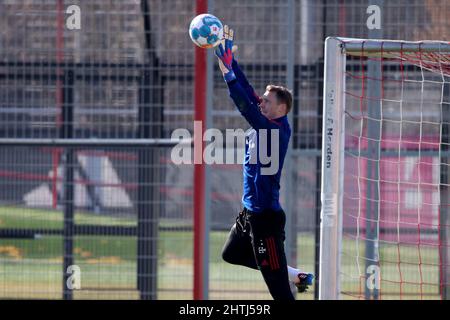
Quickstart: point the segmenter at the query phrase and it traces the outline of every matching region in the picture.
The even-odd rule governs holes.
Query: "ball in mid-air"
[[[223,26],[220,20],[216,17],[210,14],[200,14],[194,18],[191,22],[189,29],[189,34],[193,42],[198,46],[202,48],[211,48],[217,46],[223,38]]]

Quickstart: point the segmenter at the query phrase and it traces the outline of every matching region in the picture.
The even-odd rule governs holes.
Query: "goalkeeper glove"
[[[219,58],[219,66],[222,72],[224,78],[226,82],[229,82],[237,78],[236,77],[232,69],[233,53],[238,48],[235,46],[233,46],[233,41],[234,33],[233,29],[229,28],[227,24],[224,27],[224,36],[225,50],[221,42],[218,47],[215,51],[215,55]]]

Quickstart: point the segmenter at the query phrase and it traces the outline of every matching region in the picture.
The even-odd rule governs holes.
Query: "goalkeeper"
[[[222,252],[222,257],[227,262],[260,270],[271,295],[276,300],[295,300],[290,288],[289,280],[293,281],[299,292],[305,291],[312,283],[313,275],[287,266],[284,248],[286,216],[279,202],[280,176],[291,133],[287,117],[292,105],[292,93],[286,88],[281,86],[267,85],[265,94],[260,98],[249,83],[233,57],[233,30],[224,25],[225,49],[221,43],[215,51],[225,81],[229,89],[230,96],[240,112],[252,128],[246,135],[245,159],[243,169],[244,181],[242,203],[244,208],[239,214],[231,230]],[[275,146],[274,152],[278,152],[278,170],[272,175],[264,174],[261,169],[268,166],[261,163],[258,154],[261,129],[272,130],[278,130],[278,141],[270,141],[272,134],[267,134],[268,145]]]

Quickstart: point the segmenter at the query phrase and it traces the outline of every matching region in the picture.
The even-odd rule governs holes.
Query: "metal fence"
[[[196,14],[196,0],[107,1],[26,0],[22,1],[1,1],[0,7],[0,139],[32,139],[32,144],[22,146],[3,143],[0,149],[0,298],[124,298],[193,299],[193,165],[174,165],[170,160],[170,147],[134,144],[132,139],[169,138],[174,129],[185,128],[193,132],[194,110],[194,47],[187,32],[190,21]],[[294,107],[290,118],[293,131],[292,148],[283,173],[282,203],[288,215],[288,238],[286,243],[289,263],[317,273],[317,232],[320,207],[320,181],[323,61],[323,40],[330,35],[367,38],[372,36],[408,40],[431,39],[450,41],[449,3],[437,0],[385,2],[288,0],[208,0],[209,11],[234,28],[238,47],[237,59],[257,91],[261,94],[268,83],[284,84],[294,91]],[[219,254],[228,230],[241,207],[242,175],[240,165],[212,165],[210,169],[209,212],[209,299],[270,299],[259,273],[223,263]],[[216,64],[211,69],[213,89],[209,93],[211,116],[210,126],[221,130],[248,127],[231,102]],[[377,4],[381,7],[382,27],[375,35],[366,25],[369,4]],[[69,265],[79,265],[81,273],[81,290],[67,290],[67,282],[73,274],[66,272]],[[55,145],[47,139],[98,139],[98,145]],[[81,29],[70,29],[68,24],[76,11],[65,12],[73,5],[80,9]],[[314,291],[299,298],[312,300],[318,293]]]

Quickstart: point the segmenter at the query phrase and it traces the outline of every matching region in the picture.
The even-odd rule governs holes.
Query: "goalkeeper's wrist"
[[[232,81],[236,79],[236,77],[233,71],[231,70],[227,71],[229,72],[223,74],[224,79],[227,83]]]

